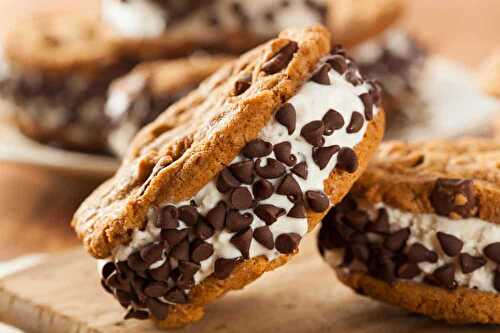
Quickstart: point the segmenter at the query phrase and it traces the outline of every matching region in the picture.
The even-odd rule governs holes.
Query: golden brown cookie
[[[500,97],[500,48],[487,58],[487,60],[483,64],[481,70],[481,75],[480,77],[482,86],[485,91],[495,97]]]
[[[500,257],[500,141],[491,139],[465,139],[411,143],[394,142],[383,144],[367,170],[340,205],[331,210],[323,221],[319,237],[319,248],[326,261],[334,268],[341,281],[361,294],[402,307],[408,310],[453,323],[499,323]]]
[[[105,110],[106,116],[111,120],[111,129],[108,136],[108,140],[111,150],[118,156],[123,156],[136,133],[143,127],[152,121],[170,105],[186,95],[198,86],[200,82],[212,74],[233,58],[226,56],[206,56],[200,55],[174,60],[166,60],[140,64],[129,73],[113,82],[110,87]]]
[[[380,104],[380,92],[374,84],[365,80],[341,48],[331,49],[329,32],[319,25],[300,31],[287,31],[278,38],[249,52],[217,72],[189,95],[172,106],[137,135],[118,173],[86,200],[75,215],[72,224],[90,253],[101,260],[103,284],[127,309],[126,318],[154,319],[161,328],[179,327],[202,318],[204,306],[231,290],[242,288],[263,274],[287,262],[297,251],[301,238],[316,225],[332,205],[340,201],[363,170],[383,136],[384,116]]]

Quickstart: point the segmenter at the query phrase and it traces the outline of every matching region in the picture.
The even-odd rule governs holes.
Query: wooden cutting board
[[[452,326],[431,320],[358,296],[337,281],[331,269],[324,264],[316,252],[314,239],[311,235],[304,243],[303,252],[290,263],[273,273],[267,274],[242,291],[234,292],[208,307],[205,319],[185,329],[175,331],[180,333],[197,332],[263,332],[311,332],[360,333],[383,332],[399,333],[422,332],[448,332],[459,333],[494,332],[500,329],[495,326]],[[55,255],[42,264],[4,279],[0,281],[0,321],[5,321],[28,332],[47,333],[126,333],[139,332],[152,333],[159,332],[150,322],[122,321],[123,311],[111,297],[99,288],[95,261],[79,249]]]

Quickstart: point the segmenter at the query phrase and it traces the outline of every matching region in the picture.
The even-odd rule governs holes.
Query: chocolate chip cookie
[[[72,224],[88,251],[100,261],[103,287],[112,293],[126,310],[125,318],[152,319],[162,328],[180,327],[202,318],[204,306],[231,290],[241,289],[264,273],[284,264],[296,253],[302,237],[316,226],[332,205],[339,202],[362,172],[383,135],[384,117],[377,85],[365,80],[341,47],[331,48],[330,35],[323,26],[315,26],[299,31],[292,30],[250,52],[218,71],[193,92],[172,106],[136,136],[117,174],[88,198],[76,213]],[[175,118],[187,111],[190,117]],[[176,128],[168,125],[176,121]]]
[[[193,56],[174,60],[166,60],[140,64],[128,74],[112,83],[108,96],[105,110],[106,116],[111,120],[111,129],[109,133],[108,140],[111,150],[118,156],[124,156],[129,145],[133,138],[140,129],[152,121],[170,105],[186,95],[201,83],[206,78],[232,59],[225,56]]]
[[[381,301],[400,306],[408,310],[453,323],[500,323],[500,265],[500,173],[498,168],[500,161],[500,141],[489,139],[465,139],[434,141],[410,144],[392,142],[382,145],[373,162],[342,203],[332,209],[323,221],[319,237],[319,248],[326,261],[333,267],[341,281],[358,293]]]

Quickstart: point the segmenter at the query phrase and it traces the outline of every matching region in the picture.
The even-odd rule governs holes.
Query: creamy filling
[[[422,245],[430,252],[424,251],[426,255],[421,257],[423,261],[415,263],[420,271],[410,274],[415,276],[398,277],[398,272],[395,273],[397,279],[410,280],[416,282],[429,283],[429,279],[439,269],[448,265],[453,268],[452,278],[457,286],[471,288],[487,292],[498,292],[495,282],[498,264],[488,257],[486,247],[500,241],[500,226],[477,218],[452,219],[448,217],[431,214],[416,214],[402,211],[388,206],[380,202],[373,208],[368,208],[368,213],[376,219],[377,211],[383,210],[387,213],[389,226],[391,235],[409,227],[409,237],[400,252],[409,258],[412,247],[416,244]],[[346,247],[341,247],[330,249],[324,248],[324,256],[327,262],[333,267],[353,272],[370,273],[366,263],[356,257],[346,260]],[[445,252],[446,247],[451,248],[451,242],[443,245],[437,234],[443,237],[443,233],[454,237],[460,241],[455,244],[463,243],[461,249],[457,244],[456,253]],[[366,232],[370,246],[383,244],[385,237],[373,232]],[[475,262],[479,266],[471,272],[463,269],[464,261],[469,256],[476,257]],[[332,227],[331,232],[340,234],[338,228]],[[400,262],[399,267],[405,264]],[[419,261],[412,259],[407,259],[411,261]]]

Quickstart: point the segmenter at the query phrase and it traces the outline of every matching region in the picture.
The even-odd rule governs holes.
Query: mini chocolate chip
[[[391,234],[387,236],[384,242],[384,246],[388,249],[392,251],[397,252],[401,250],[406,244],[407,240],[408,240],[411,233],[410,228],[405,228]]]
[[[324,64],[313,76],[311,79],[312,81],[322,85],[330,85],[331,81],[330,83],[329,73],[332,67],[328,64]]]
[[[144,289],[145,296],[157,298],[162,297],[166,294],[169,288],[168,287],[167,283],[163,282],[150,282]]]
[[[337,232],[342,239],[346,241],[351,242],[356,232],[353,228],[339,221],[335,221],[335,228]]]
[[[296,202],[292,208],[290,210],[287,215],[288,217],[295,218],[306,218],[306,210],[304,204],[301,202]]]
[[[146,311],[141,310],[137,310],[132,307],[129,307],[126,312],[124,318],[126,320],[130,319],[145,320],[149,318],[149,313]]]
[[[241,214],[236,210],[229,210],[226,215],[226,219],[225,224],[226,228],[231,232],[238,232],[243,230],[250,226],[253,220],[253,216],[252,215],[247,213],[243,214]]]
[[[247,229],[240,232],[232,237],[230,241],[236,248],[240,251],[244,258],[249,258],[249,251],[253,235],[252,229],[251,228],[247,228]]]
[[[478,201],[474,189],[473,180],[459,179],[451,179],[439,178],[436,182],[433,190],[430,196],[431,202],[437,214],[454,218],[466,218],[475,216],[478,211]]]
[[[441,232],[437,232],[437,234],[436,234],[442,249],[448,256],[453,257],[459,254],[461,251],[463,247],[463,241],[462,241],[458,238],[452,235]]]
[[[351,134],[359,132],[362,128],[364,124],[364,118],[362,114],[356,111],[352,113],[352,114],[350,122],[346,130],[347,133]]]
[[[238,79],[235,84],[235,95],[238,96],[242,94],[247,91],[250,87],[252,82],[252,76],[253,75],[249,74],[247,75],[246,75],[242,78]]]
[[[194,278],[193,277],[185,276],[184,275],[180,273],[180,270],[176,270],[176,275],[172,274],[172,278],[175,282],[175,284],[179,289],[184,290],[193,288],[195,284]]]
[[[432,277],[438,282],[440,286],[442,286],[451,290],[455,289],[457,286],[457,284],[454,278],[455,276],[455,269],[453,263],[448,263],[438,268],[433,272]]]
[[[305,125],[301,130],[301,135],[307,142],[315,147],[320,147],[324,145],[325,140],[323,136],[325,129],[325,124],[321,121],[312,121]]]
[[[232,191],[229,197],[229,200],[232,207],[239,210],[249,209],[253,207],[253,199],[252,195],[249,190],[245,187],[238,187]]]
[[[106,285],[113,288],[122,290],[126,291],[130,291],[130,287],[126,279],[123,279],[117,272],[113,272],[105,281]]]
[[[210,244],[200,240],[197,240],[191,244],[191,260],[196,263],[199,263],[209,258],[214,252],[213,246]]]
[[[251,141],[247,144],[243,150],[243,154],[245,157],[253,159],[254,158],[261,158],[267,156],[271,153],[273,149],[273,145],[270,143],[260,139],[256,139]]]
[[[160,209],[159,208],[159,212],[158,217],[154,224],[155,224],[156,227],[164,229],[173,229],[177,228],[179,224],[178,221],[178,211],[176,207],[171,205],[169,205]]]
[[[345,219],[349,225],[359,232],[364,232],[366,226],[369,222],[369,217],[367,213],[365,211],[361,210],[353,210],[346,213],[345,214]]]
[[[112,273],[116,271],[116,267],[114,263],[115,262],[108,262],[102,267],[101,272],[101,276],[103,279],[107,279]]]
[[[297,160],[296,156],[291,153],[292,148],[290,142],[283,142],[274,146],[274,152],[277,159],[279,161],[291,167],[291,166],[296,165],[295,164]]]
[[[364,112],[366,120],[370,121],[373,120],[373,99],[370,93],[364,93],[359,96],[364,106]]]
[[[351,245],[351,249],[354,257],[355,258],[364,263],[368,262],[370,255],[369,249],[368,249],[367,245],[359,243],[357,243]]]
[[[169,291],[165,297],[166,300],[172,303],[179,304],[186,304],[188,300],[186,295],[181,289],[177,288],[173,288],[173,289]]]
[[[347,69],[348,68],[347,63],[344,57],[340,55],[335,55],[333,56],[327,60],[327,62],[335,71],[341,75],[343,75]]]
[[[375,265],[371,270],[373,275],[378,278],[390,284],[394,283],[396,279],[396,266],[394,262],[391,258],[387,257],[381,257],[374,261]]]
[[[238,162],[240,163],[235,163],[229,166],[229,168],[231,171],[232,175],[233,175],[242,183],[251,185],[252,184],[254,179],[253,175],[253,171],[254,165],[252,160],[246,160],[248,161]]]
[[[464,274],[468,274],[473,272],[478,269],[486,265],[487,261],[484,257],[480,256],[473,256],[466,253],[463,253],[459,255],[461,269]]]
[[[330,204],[329,198],[322,192],[320,191],[307,191],[305,194],[308,205],[314,212],[319,212],[317,213],[325,212],[328,208]]]
[[[162,230],[161,233],[161,239],[167,242],[170,247],[172,247],[178,244],[179,243],[188,236],[189,230],[187,229],[178,230],[174,229],[171,229],[167,230]]]
[[[224,229],[226,214],[227,207],[225,203],[226,202],[221,201],[219,202],[218,202],[216,206],[207,213],[207,217],[206,217],[208,222],[215,230],[220,231]]]
[[[198,264],[194,262],[186,261],[180,261],[179,264],[179,271],[183,276],[187,278],[191,278],[197,273],[201,266]]]
[[[157,242],[158,243],[153,243],[146,246],[140,251],[140,256],[143,261],[147,264],[150,265],[156,262],[162,258],[162,254],[164,248],[162,244]]]
[[[370,93],[372,96],[373,103],[377,106],[381,106],[383,90],[380,83],[379,82],[375,80],[376,81],[371,81],[369,82],[371,86]]]
[[[149,269],[149,274],[154,280],[159,281],[167,281],[169,277],[171,269],[168,261],[165,261],[161,266],[154,269]]]
[[[230,275],[234,270],[239,260],[235,259],[228,259],[220,258],[215,261],[214,272],[214,276],[218,279],[222,280],[225,279],[230,276]]]
[[[338,145],[331,145],[333,146],[314,148],[313,150],[313,154],[312,154],[314,162],[318,165],[318,167],[322,170],[327,166],[333,156],[334,155],[339,152],[340,148]]]
[[[339,151],[337,161],[337,167],[340,169],[345,171],[349,173],[353,173],[358,169],[359,165],[358,159],[355,151],[352,149],[348,147],[344,147]]]
[[[291,40],[287,45],[280,50],[276,55],[264,64],[263,63],[262,69],[265,73],[270,74],[274,74],[282,70],[287,67],[288,63],[292,60],[293,56],[298,50],[299,48],[297,43]]]
[[[280,108],[277,112],[275,117],[277,121],[288,129],[288,134],[291,135],[295,131],[296,127],[296,111],[292,104],[288,103],[287,103],[280,107]]]
[[[191,205],[186,205],[178,208],[179,214],[179,219],[189,226],[193,226],[198,222],[199,214],[196,207],[195,207]]]
[[[352,84],[352,85],[357,86],[363,83],[363,81],[356,72],[354,69],[350,70],[345,74],[345,79]],[[349,64],[348,65],[349,67]]]
[[[146,300],[146,304],[151,313],[156,319],[160,320],[164,320],[167,318],[168,314],[169,307],[168,304],[162,302],[154,298],[147,298]]]
[[[175,259],[188,261],[189,259],[189,243],[186,239],[172,248],[171,254],[171,257],[175,258]]]
[[[116,290],[115,293],[115,295],[120,304],[125,308],[126,308],[131,305],[132,299],[132,295],[124,291],[120,290]]]
[[[366,231],[369,232],[385,235],[383,234],[389,234],[390,232],[389,218],[386,209],[382,208],[381,207],[378,211],[378,215],[376,219],[373,223],[368,224]]]
[[[500,242],[498,242],[490,244],[483,249],[484,254],[491,260],[498,264],[500,264]]]
[[[400,266],[397,271],[397,276],[402,279],[412,279],[416,277],[421,274],[421,270],[416,263],[409,262]]]
[[[306,180],[308,175],[308,170],[307,163],[305,162],[301,162],[297,164],[291,169],[292,173],[293,173]]]
[[[255,215],[258,217],[268,225],[270,225],[277,221],[277,219],[287,213],[285,209],[268,204],[263,204],[265,205],[258,205],[254,210]]]
[[[137,273],[146,271],[149,265],[145,262],[142,259],[139,252],[135,252],[128,257],[127,262],[128,265],[130,269]]]
[[[423,245],[419,243],[415,243],[410,246],[410,247],[407,254],[408,258],[411,262],[418,263],[423,262],[436,263],[438,259],[437,253],[428,249]]]
[[[274,191],[274,187],[270,181],[263,179],[261,179],[256,182],[252,185],[252,190],[255,200],[260,201],[265,200],[272,196],[272,195]]]
[[[285,174],[286,170],[284,165],[278,161],[272,158],[267,158],[267,166],[261,166],[261,159],[257,159],[255,163],[255,172],[261,177],[267,179],[271,179],[278,178]]]
[[[281,253],[286,254],[290,254],[294,252],[298,247],[300,243],[301,239],[301,235],[294,233],[285,233],[287,234],[282,234],[277,237],[276,240],[275,245],[277,250]]]
[[[234,177],[228,168],[224,168],[219,174],[217,179],[216,186],[219,192],[223,193],[227,193],[228,192],[232,189],[237,187],[240,186],[240,182]]]
[[[213,227],[202,219],[200,219],[200,220],[196,226],[195,225],[195,230],[196,236],[203,240],[204,240],[208,239],[214,235],[215,231]]]
[[[278,187],[276,191],[277,194],[282,195],[288,196],[288,197],[292,198],[292,201],[295,201],[302,196],[302,191],[299,184],[295,179],[292,174],[287,174],[282,180]]]
[[[338,112],[332,109],[330,109],[325,115],[322,120],[325,125],[325,135],[331,135],[334,131],[342,128],[345,124],[345,122],[342,115]]]
[[[273,235],[269,227],[268,226],[264,226],[254,230],[253,236],[257,242],[258,242],[266,248],[271,250],[274,249],[274,242]]]

